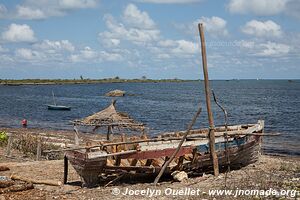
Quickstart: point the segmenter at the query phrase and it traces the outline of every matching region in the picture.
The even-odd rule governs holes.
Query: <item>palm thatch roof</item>
[[[87,117],[77,120],[76,120],[72,122],[76,125],[89,126],[95,126],[100,127],[107,126],[123,128],[134,130],[143,130],[145,126],[141,123],[136,122],[136,121],[129,117],[129,115],[125,113],[117,112],[115,106],[116,100],[113,100],[111,104],[106,108],[105,109]]]

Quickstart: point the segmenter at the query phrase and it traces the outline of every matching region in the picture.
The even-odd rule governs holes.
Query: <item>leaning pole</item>
[[[215,143],[214,124],[213,115],[212,113],[211,106],[210,91],[208,73],[207,65],[206,50],[205,40],[204,33],[204,28],[202,23],[198,24],[198,26],[199,31],[200,35],[201,46],[202,58],[203,70],[205,87],[206,103],[208,116],[209,126],[209,146],[211,158],[213,165],[214,171],[214,175],[217,176],[219,175],[219,171],[218,160],[217,155],[215,151]]]

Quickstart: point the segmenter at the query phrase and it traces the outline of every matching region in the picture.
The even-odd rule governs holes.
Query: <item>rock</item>
[[[182,171],[175,171],[170,175],[172,175],[174,180],[177,181],[182,182],[184,180],[188,179],[188,176],[186,172]]]
[[[125,95],[126,92],[121,90],[114,90],[112,91],[111,91],[105,94],[105,96],[114,97],[126,96]]]

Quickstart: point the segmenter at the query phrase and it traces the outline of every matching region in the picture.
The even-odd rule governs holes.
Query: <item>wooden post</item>
[[[107,134],[107,139],[108,141],[112,141],[112,136],[113,138],[112,133],[112,126],[109,125],[108,127]]]
[[[64,157],[64,176],[63,183],[66,184],[67,183],[68,171],[68,159],[66,155]]]
[[[74,134],[75,145],[79,146],[79,134],[78,130],[76,126],[74,126],[75,136]]]
[[[39,161],[41,157],[41,140],[42,139],[38,138],[37,150],[36,155],[36,160]]]
[[[6,134],[8,135],[8,141],[6,153],[7,154],[5,155],[10,157],[11,155],[11,151],[13,140],[13,134],[11,133]]]
[[[215,150],[215,143],[214,124],[213,117],[211,108],[210,91],[208,74],[207,65],[206,50],[204,32],[203,24],[201,23],[202,24],[198,24],[199,33],[200,33],[201,46],[202,58],[203,70],[205,87],[206,101],[207,109],[209,124],[209,145],[211,158],[213,162],[214,174],[216,176],[220,175],[219,174],[218,159]]]

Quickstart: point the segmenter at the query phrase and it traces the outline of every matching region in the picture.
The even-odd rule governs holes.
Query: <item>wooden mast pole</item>
[[[199,31],[200,35],[201,46],[202,58],[203,70],[205,87],[206,103],[208,116],[209,124],[209,146],[211,158],[213,162],[214,173],[215,177],[219,175],[219,171],[218,160],[215,150],[215,143],[214,124],[213,117],[211,108],[210,91],[208,74],[207,65],[206,50],[204,32],[204,28],[202,23],[198,24],[198,26]]]

